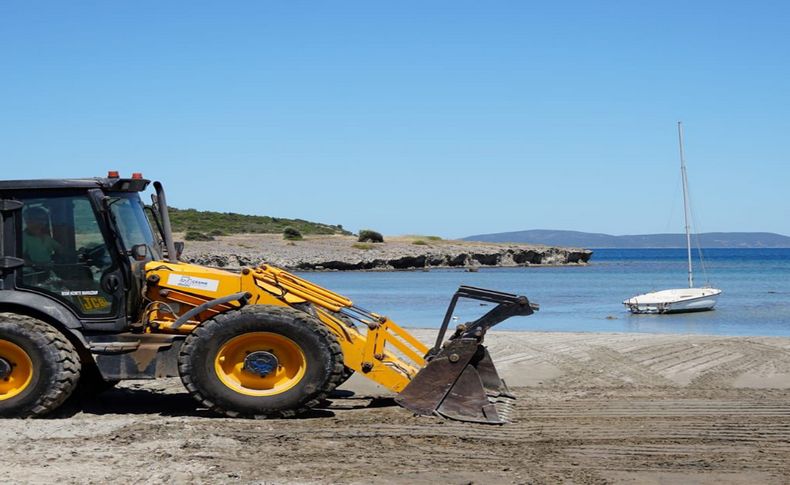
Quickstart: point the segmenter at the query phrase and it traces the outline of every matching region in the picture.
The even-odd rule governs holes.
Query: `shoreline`
[[[658,332],[635,331],[631,332],[619,331],[584,331],[519,329],[512,328],[500,329],[494,327],[486,332],[486,338],[492,334],[506,334],[511,333],[519,335],[526,333],[541,334],[566,334],[580,337],[593,335],[599,336],[623,337],[632,335],[641,336],[670,336],[679,337],[712,338],[753,339],[787,339],[790,344],[790,335],[764,335],[756,334],[744,335],[705,333]],[[404,328],[411,332],[422,334],[438,330],[438,326],[434,328],[428,327],[412,327],[407,325],[403,325]],[[790,346],[787,348],[790,352]]]
[[[555,247],[521,244],[484,243],[453,240],[435,240],[417,236],[388,237],[384,243],[358,243],[354,236],[307,236],[301,241],[287,241],[279,234],[246,234],[242,235],[219,236],[213,241],[187,241],[183,257],[187,262],[224,269],[237,269],[266,263],[292,271],[382,271],[448,269],[462,269],[473,271],[482,268],[586,266],[593,253],[588,249]]]
[[[362,273],[369,272],[428,272],[436,270],[441,271],[474,272],[493,269],[511,269],[515,270],[527,268],[532,268],[536,269],[545,268],[581,268],[596,264],[593,262],[579,263],[538,264],[518,265],[462,266],[452,266],[442,265],[426,267],[396,268],[347,269],[319,268],[304,269],[298,268],[283,268],[293,272],[308,273],[337,272],[358,272]],[[216,268],[221,269],[229,270],[226,268]],[[232,271],[239,271],[236,268]]]

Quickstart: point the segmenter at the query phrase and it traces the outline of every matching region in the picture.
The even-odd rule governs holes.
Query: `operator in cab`
[[[34,265],[47,264],[52,264],[56,256],[62,256],[64,252],[63,246],[51,236],[49,216],[46,210],[40,207],[33,207],[28,209],[24,213],[24,218],[26,227],[23,233],[23,254],[26,261]]]

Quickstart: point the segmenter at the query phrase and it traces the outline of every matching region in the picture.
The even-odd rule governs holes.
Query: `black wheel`
[[[337,384],[344,370],[342,351],[336,339],[322,323],[306,313],[290,308],[265,305],[252,305],[239,310],[219,315],[203,323],[188,336],[181,348],[179,356],[179,371],[182,381],[193,397],[213,411],[232,417],[291,417],[319,404]]]
[[[341,381],[338,383],[338,387],[340,385],[349,379],[355,372],[352,368],[344,367],[344,371],[341,377]]]
[[[77,385],[80,374],[79,357],[73,345],[55,328],[44,322],[30,317],[8,313],[0,313],[0,416],[25,418],[40,416],[52,411],[62,404],[72,393]]]
[[[355,372],[353,369],[344,366],[343,372],[336,382],[335,387],[339,386],[346,382]],[[339,312],[331,312],[332,315],[340,320],[345,324],[351,328],[357,328],[353,320],[347,316]],[[334,390],[333,387],[330,391]]]
[[[355,372],[353,369],[344,366],[344,369],[340,377],[337,381],[335,387],[337,387],[341,385],[347,381],[354,373]]]

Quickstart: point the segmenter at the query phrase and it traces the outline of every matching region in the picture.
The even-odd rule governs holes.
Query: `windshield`
[[[154,259],[161,259],[159,246],[156,242],[151,226],[146,216],[143,203],[137,193],[110,193],[113,200],[110,207],[126,251],[130,251],[133,246],[144,245],[148,248],[148,254]]]

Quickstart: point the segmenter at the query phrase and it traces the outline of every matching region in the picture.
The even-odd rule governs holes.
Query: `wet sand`
[[[680,335],[490,332],[487,340],[498,368],[518,396],[512,423],[502,426],[476,425],[415,416],[391,403],[387,392],[354,375],[327,407],[301,419],[250,421],[214,417],[196,405],[176,380],[125,383],[87,403],[74,403],[54,418],[38,420],[7,420],[2,422],[0,482],[45,483],[104,483],[111,480],[135,483],[600,483],[790,483],[790,338],[694,336]],[[433,331],[417,331],[417,335],[428,341]]]

